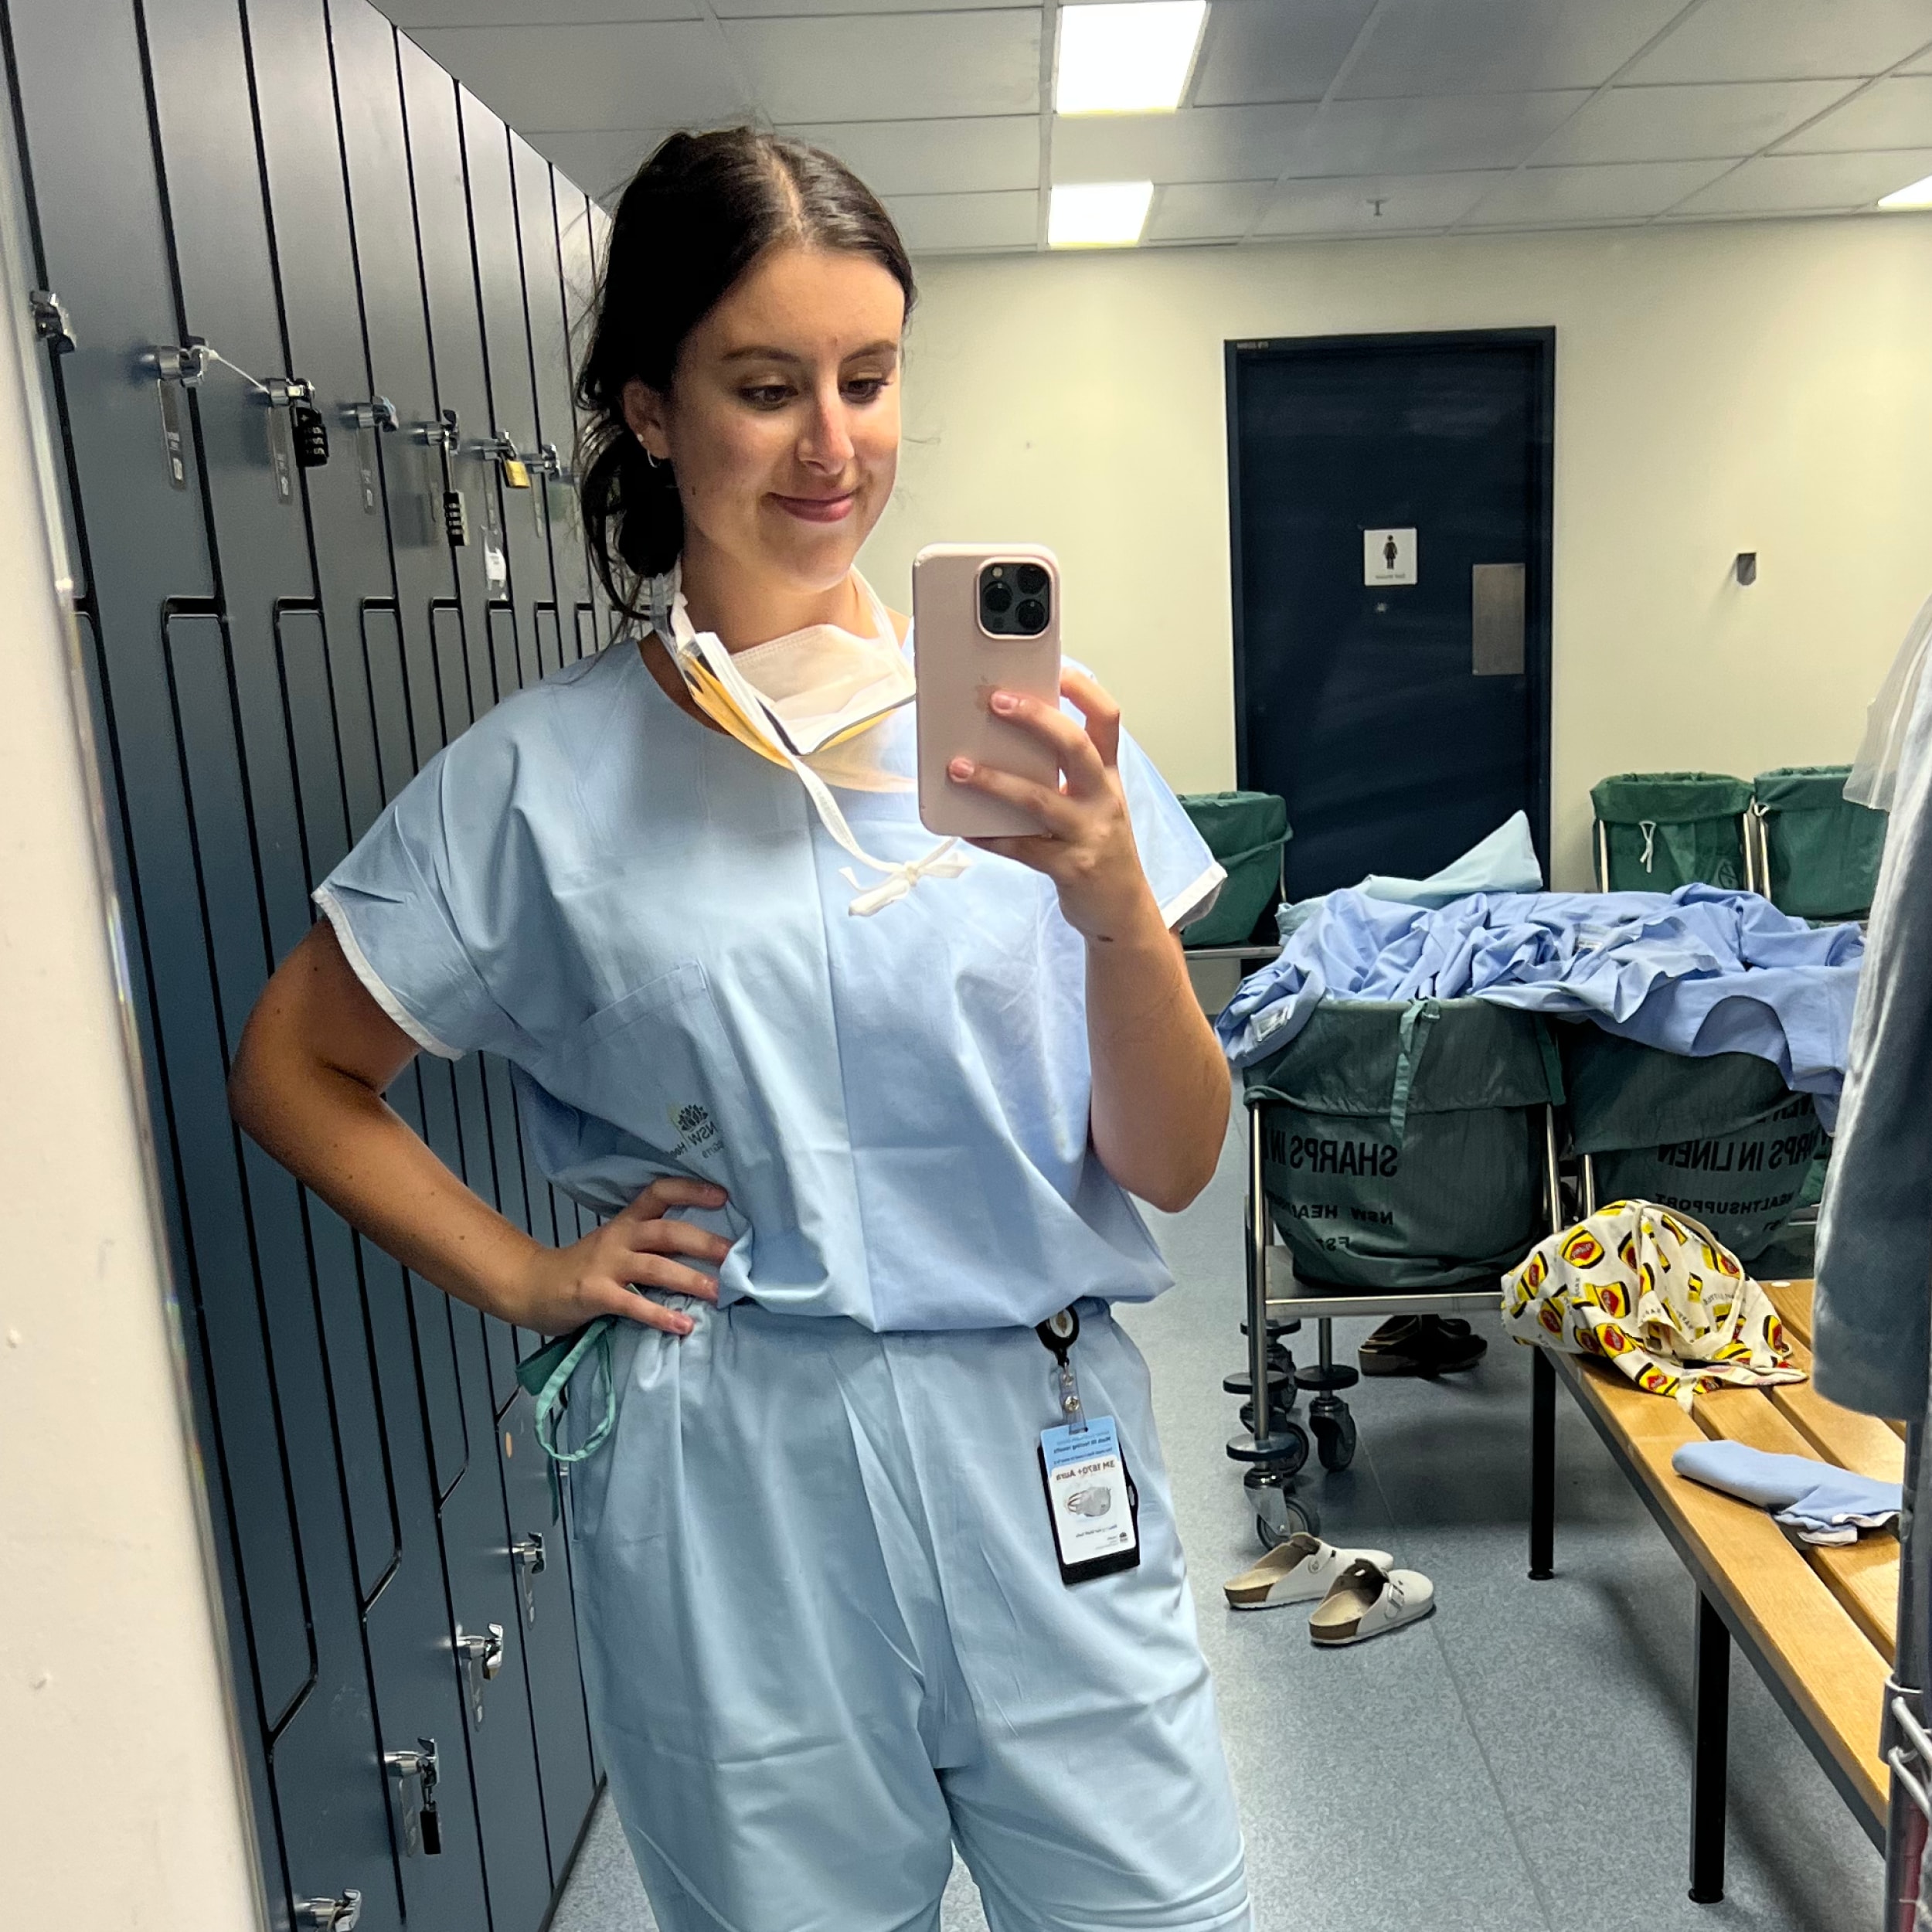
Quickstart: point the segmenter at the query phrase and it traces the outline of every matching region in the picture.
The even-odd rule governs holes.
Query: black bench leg
[[[1717,1611],[1700,1590],[1699,1594],[1693,1682],[1694,1732],[1689,1899],[1699,1903],[1716,1903],[1723,1898],[1730,1634]]]
[[[1546,1352],[1540,1347],[1532,1349],[1532,1451],[1529,1577],[1534,1580],[1548,1580],[1553,1575],[1553,1537],[1555,1500],[1555,1438],[1556,1373]]]

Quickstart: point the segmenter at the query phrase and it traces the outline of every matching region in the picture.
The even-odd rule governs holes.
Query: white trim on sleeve
[[[311,896],[332,925],[345,957],[365,988],[386,1015],[421,1048],[436,1056],[454,1061],[463,1057],[462,1050],[447,1046],[410,1013],[374,970],[356,939],[345,910],[332,889],[325,883],[315,889]]]
[[[1164,904],[1161,909],[1163,922],[1170,930],[1176,930],[1206,914],[1211,908],[1228,876],[1226,870],[1217,861],[1211,861],[1208,868],[1192,883]]]

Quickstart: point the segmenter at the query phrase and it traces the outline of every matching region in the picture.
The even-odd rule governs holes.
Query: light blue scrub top
[[[1083,942],[1062,918],[1051,882],[1015,862],[978,852],[960,877],[930,879],[869,918],[849,915],[848,857],[824,832],[798,778],[679,710],[626,639],[505,700],[429,762],[316,893],[362,980],[391,1017],[431,1053],[491,1050],[511,1061],[533,1154],[557,1186],[599,1213],[621,1208],[658,1175],[685,1175],[722,1184],[730,1206],[688,1216],[734,1238],[719,1293],[796,1315],[844,1316],[881,1332],[1032,1325],[1081,1296],[1145,1301],[1172,1282],[1137,1208],[1090,1148]],[[1118,761],[1142,862],[1170,926],[1206,906],[1223,874],[1145,753],[1123,736]],[[859,842],[882,861],[913,859],[932,848],[912,794],[838,792]],[[910,709],[887,723],[885,758],[910,777],[916,730]]]

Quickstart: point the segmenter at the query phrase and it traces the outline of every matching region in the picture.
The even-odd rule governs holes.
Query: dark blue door
[[[1236,342],[1228,347],[1239,783],[1285,797],[1294,835],[1286,856],[1291,898],[1355,883],[1369,872],[1421,876],[1440,868],[1521,809],[1547,865],[1550,472],[1554,332],[1518,332]]]

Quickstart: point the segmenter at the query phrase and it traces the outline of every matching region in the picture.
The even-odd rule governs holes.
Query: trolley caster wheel
[[[1319,1533],[1320,1518],[1312,1505],[1290,1493],[1284,1481],[1267,1469],[1251,1469],[1244,1479],[1247,1495],[1255,1510],[1257,1538],[1264,1550],[1276,1547],[1298,1532]]]
[[[1357,1426],[1346,1403],[1330,1394],[1317,1396],[1309,1406],[1308,1422],[1315,1437],[1319,1459],[1324,1468],[1332,1472],[1346,1469],[1352,1461],[1357,1444]]]
[[[1298,1399],[1298,1392],[1291,1386],[1284,1386],[1270,1380],[1270,1415],[1289,1427],[1294,1427],[1289,1415]],[[1252,1400],[1243,1400],[1238,1412],[1240,1426],[1252,1434],[1254,1425],[1254,1408]]]
[[[1281,1337],[1299,1332],[1303,1325],[1299,1319],[1281,1321],[1270,1317],[1267,1321],[1267,1333],[1270,1344],[1274,1345]],[[1247,1336],[1250,1332],[1248,1321],[1243,1318],[1240,1325],[1241,1335]]]
[[[1257,1471],[1284,1481],[1294,1475],[1306,1463],[1311,1442],[1307,1431],[1294,1419],[1278,1413],[1271,1418],[1275,1427],[1270,1436],[1257,1440],[1250,1429],[1229,1439],[1226,1451],[1231,1459],[1255,1465]]]

